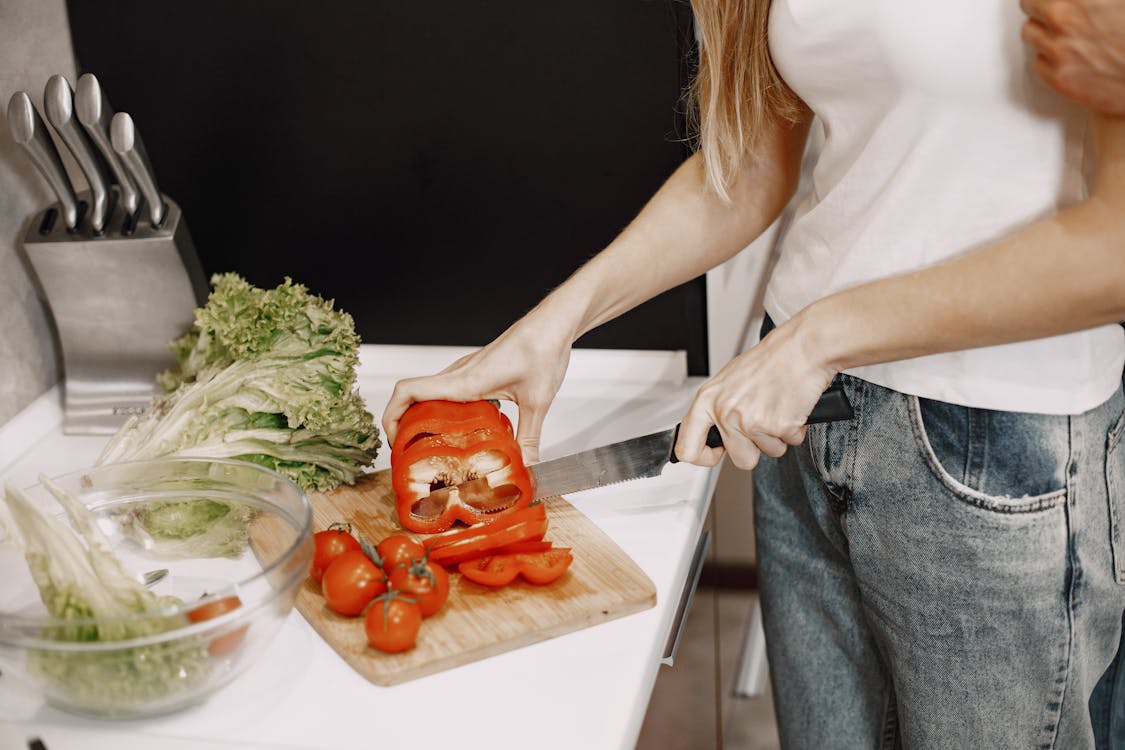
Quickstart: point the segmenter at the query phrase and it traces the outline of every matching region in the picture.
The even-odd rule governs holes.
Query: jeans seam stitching
[[[1120,442],[1123,433],[1125,433],[1125,412],[1123,412],[1116,422],[1114,426],[1110,431],[1107,440],[1107,452],[1116,448]]]
[[[979,409],[970,409],[970,439],[966,461],[965,485],[971,488],[979,487],[983,484],[984,458],[988,450],[986,421],[988,418],[987,413]]]
[[[1120,691],[1122,675],[1121,659],[1116,659],[1111,663],[1112,672],[1110,676],[1108,696],[1102,704],[1101,711],[1103,715],[1102,727],[1109,738],[1113,736],[1115,723],[1114,718],[1125,710],[1121,708],[1121,691]],[[1123,625],[1125,625],[1125,617],[1123,617]]]
[[[897,705],[897,699],[892,680],[888,674],[887,679],[887,692],[884,698],[884,706],[880,750],[892,750],[896,747],[899,733],[899,719]]]
[[[1119,549],[1121,514],[1116,511],[1114,500],[1120,492],[1117,475],[1112,468],[1121,444],[1120,440],[1125,428],[1125,413],[1123,413],[1109,433],[1106,443],[1105,467],[1104,471],[1106,484],[1107,501],[1110,529],[1111,556],[1113,561],[1113,570],[1115,581],[1119,584],[1125,584],[1125,550]]]
[[[1076,555],[1074,520],[1074,476],[1069,469],[1079,458],[1073,431],[1073,420],[1068,420],[1068,436],[1069,456],[1066,487],[1069,502],[1064,505],[1067,527],[1068,593],[1066,611],[1067,633],[1065,663],[1061,688],[1053,718],[1054,722],[1049,748],[1055,748],[1058,742],[1063,706],[1067,698],[1073,656],[1075,632],[1074,614],[1074,605],[1081,577],[1079,562]]]
[[[853,412],[853,417],[847,433],[847,468],[845,477],[846,491],[846,510],[851,510],[853,490],[855,486],[856,467],[858,450],[858,433],[862,417],[866,392],[866,381],[856,380],[853,390],[854,399]]]

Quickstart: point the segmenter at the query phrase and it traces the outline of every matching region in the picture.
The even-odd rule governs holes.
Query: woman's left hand
[[[820,396],[831,382],[835,372],[811,344],[809,325],[802,314],[775,328],[758,344],[732,360],[700,387],[692,404],[682,420],[675,452],[679,460],[703,466],[716,466],[726,450],[735,465],[743,469],[753,469],[762,453],[775,457],[783,455],[789,445],[798,445],[805,437],[807,418]],[[723,448],[708,448],[704,442],[711,425],[717,425],[723,439]]]

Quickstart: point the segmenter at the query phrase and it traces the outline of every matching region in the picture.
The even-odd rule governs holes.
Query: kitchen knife
[[[151,222],[154,227],[159,227],[163,220],[165,212],[165,207],[157,185],[144,147],[131,116],[124,112],[118,112],[112,116],[110,127],[110,138],[114,151],[120,156],[124,166],[136,182],[147,204]]]
[[[44,104],[48,120],[72,153],[86,177],[91,194],[90,225],[95,235],[104,232],[105,221],[109,208],[109,197],[107,185],[97,154],[84,129],[78,122],[74,112],[73,91],[65,77],[57,74],[50,77],[45,89]]]
[[[119,187],[122,205],[128,217],[134,216],[139,206],[140,198],[135,184],[122,164],[119,157],[113,149],[109,137],[109,125],[114,113],[96,77],[91,73],[86,73],[79,78],[74,98],[74,106],[78,119],[110,168]]]
[[[42,120],[25,91],[17,91],[10,99],[7,111],[8,125],[14,140],[24,148],[53,189],[59,201],[63,219],[68,230],[75,231],[79,220],[77,198],[58,152]]]
[[[528,466],[535,482],[534,500],[576,492],[634,479],[659,476],[666,464],[678,462],[673,452],[680,425],[672,428]],[[808,424],[851,419],[853,415],[852,407],[841,387],[834,386],[823,393],[807,421]],[[723,439],[714,425],[709,432],[706,443],[710,447],[720,447]]]

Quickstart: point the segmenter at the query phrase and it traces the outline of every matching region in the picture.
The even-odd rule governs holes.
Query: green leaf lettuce
[[[214,275],[207,305],[197,310],[192,330],[171,344],[179,366],[157,378],[164,391],[143,414],[131,418],[111,440],[99,459],[98,464],[170,455],[244,459],[278,471],[308,490],[330,490],[342,483],[352,483],[374,459],[381,444],[379,433],[356,388],[359,342],[351,316],[289,279],[271,291],[255,287],[236,274]]]

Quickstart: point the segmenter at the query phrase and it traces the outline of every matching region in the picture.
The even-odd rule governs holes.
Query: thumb
[[[516,440],[520,447],[524,463],[529,464],[539,462],[540,437],[546,409],[520,404],[516,434]]]

